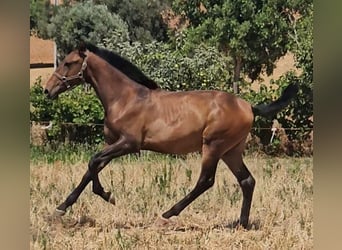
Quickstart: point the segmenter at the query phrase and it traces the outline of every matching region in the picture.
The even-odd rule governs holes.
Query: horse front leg
[[[89,171],[90,170],[87,170],[78,186],[69,194],[65,201],[56,208],[56,215],[62,216],[66,213],[66,209],[73,204],[74,204],[80,195],[91,180],[91,175]]]
[[[115,200],[111,193],[112,192],[105,192],[100,182],[98,177],[98,173],[114,158],[122,156],[130,153],[139,152],[136,142],[135,144],[132,140],[128,140],[125,136],[121,136],[116,142],[108,146],[100,152],[94,155],[90,161],[89,160],[88,169],[82,178],[82,179],[78,186],[73,190],[62,204],[57,207],[56,211],[58,215],[64,215],[68,207],[74,204],[87,185],[92,179],[93,182],[93,192],[98,195],[106,201],[115,204]]]

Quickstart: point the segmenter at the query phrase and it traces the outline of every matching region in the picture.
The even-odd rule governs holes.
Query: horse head
[[[47,82],[45,86],[44,92],[48,98],[54,99],[61,93],[73,88],[77,86],[83,82],[85,82],[84,76],[84,72],[87,66],[87,62],[86,47],[84,43],[81,43],[78,48],[79,49],[74,50],[67,55],[60,64]]]

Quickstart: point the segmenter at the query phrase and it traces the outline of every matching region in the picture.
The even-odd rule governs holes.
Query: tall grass
[[[51,216],[56,206],[60,204],[78,183],[86,169],[89,158],[96,150],[84,148],[79,151],[75,148],[60,148],[52,152],[45,149],[33,148],[31,152],[31,185],[30,189],[31,249],[215,249],[313,249],[313,185],[312,158],[279,158],[246,156],[246,163],[256,180],[256,187],[251,212],[249,230],[234,228],[240,212],[242,198],[240,188],[235,178],[223,163],[219,163],[215,185],[191,204],[177,217],[173,217],[169,225],[161,228],[154,225],[155,219],[182,198],[193,188],[199,175],[201,159],[199,155],[190,155],[186,157],[179,157],[143,152],[140,156],[136,155],[127,156],[113,161],[100,174],[100,180],[106,190],[112,191],[115,195],[117,204],[113,206],[92,193],[90,184],[79,199],[61,220],[55,220]]]
[[[43,145],[31,145],[30,150],[30,155],[31,163],[38,164],[36,163],[42,162],[50,164],[55,162],[60,161],[64,163],[75,164],[76,162],[89,160],[92,155],[101,149],[100,145],[76,144],[68,143],[70,144],[66,144],[54,143],[53,142]]]
[[[30,155],[31,163],[42,163],[42,162],[50,164],[59,161],[63,163],[74,164],[81,161],[85,162],[90,160],[93,155],[103,149],[103,144],[88,144],[70,143],[66,144],[56,143],[51,142],[44,145],[30,145]],[[143,151],[139,154],[134,154],[126,155],[116,159],[113,159],[115,162],[128,163],[136,161],[158,161],[162,160],[171,161],[178,159],[184,159],[184,156],[171,155],[158,153],[147,151]]]

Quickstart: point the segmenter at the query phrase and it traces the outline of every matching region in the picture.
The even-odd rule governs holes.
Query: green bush
[[[230,70],[226,69],[231,59],[222,55],[213,47],[202,45],[197,47],[193,53],[188,53],[181,49],[173,49],[170,45],[159,42],[154,42],[147,44],[136,42],[131,45],[127,43],[118,45],[108,42],[108,48],[119,51],[122,55],[130,60],[143,70],[142,71],[156,81],[164,89],[175,91],[182,90],[220,89],[223,90],[228,90],[229,85],[227,84],[231,79]]]
[[[173,91],[203,89],[227,89],[226,81],[229,81],[230,77],[226,64],[228,59],[221,56],[215,48],[202,46],[198,48],[192,56],[188,56],[179,50],[172,50],[166,45],[159,42],[155,42],[144,45],[137,41],[131,45],[127,43],[114,43],[113,41],[104,39],[104,43],[108,44],[107,48],[119,52],[137,65],[146,74],[159,83],[162,88]],[[54,125],[51,130],[47,131],[50,140],[71,141],[78,141],[97,142],[101,140],[103,132],[102,126],[87,124],[103,124],[103,110],[100,102],[93,91],[85,92],[83,87],[78,87],[72,91],[63,93],[57,100],[52,101],[47,99],[43,94],[43,90],[41,86],[41,81],[39,78],[30,91],[31,113],[31,121],[43,122],[52,121]],[[74,122],[76,125],[69,124]]]
[[[57,7],[53,5],[50,1],[42,0],[30,0],[30,34],[33,35],[33,34],[45,39],[48,37],[47,34],[47,28],[50,18],[55,14]]]
[[[227,70],[227,63],[229,66],[230,59],[222,56],[217,50],[209,46],[202,45],[190,53],[180,49],[171,50],[169,45],[158,42],[143,45],[137,41],[131,45],[127,43],[114,43],[105,40],[109,49],[117,51],[137,65],[146,74],[159,83],[162,88],[173,91],[217,89],[232,92],[227,83],[231,81],[230,70]],[[53,121],[54,125],[52,130],[48,130],[48,135],[51,140],[87,142],[91,143],[103,141],[103,126],[88,124],[103,124],[103,109],[93,90],[86,92],[83,87],[79,87],[69,92],[63,93],[56,101],[51,101],[45,98],[39,78],[37,82],[31,89],[31,120],[40,122],[45,121]],[[309,135],[312,130],[312,121],[308,118],[312,117],[312,84],[306,82],[305,74],[298,77],[292,73],[288,73],[277,81],[271,83],[269,88],[262,84],[260,86],[260,91],[255,91],[250,88],[250,83],[242,82],[240,96],[252,104],[267,103],[279,97],[284,88],[289,84],[297,82],[300,87],[299,94],[287,109],[281,112],[275,117],[284,128],[298,128],[293,130],[287,130],[286,135],[293,144],[299,144],[308,139]],[[256,116],[251,136],[260,138],[263,150],[270,154],[281,154],[283,147],[277,137],[270,146],[269,141],[272,134],[270,129],[263,129],[272,127],[272,120]],[[295,150],[290,148],[289,152],[300,154],[304,152],[298,145]],[[67,125],[73,122],[77,125]]]
[[[259,138],[262,145],[262,150],[269,154],[275,155],[284,154],[284,148],[286,149],[286,153],[290,155],[303,155],[312,154],[312,151],[307,149],[310,143],[310,135],[313,129],[313,119],[312,84],[305,82],[301,76],[296,76],[292,71],[280,77],[277,81],[271,81],[269,89],[265,84],[260,84],[260,91],[258,92],[251,89],[247,84],[243,85],[242,90],[241,97],[247,100],[252,104],[269,103],[279,97],[284,89],[291,83],[297,83],[299,87],[299,90],[297,95],[289,105],[289,106],[271,118],[266,118],[258,116],[256,117],[253,125],[252,136],[255,136]],[[285,132],[288,139],[287,145],[281,144],[277,137],[275,139],[272,144],[269,143],[272,133],[271,129],[274,118],[281,124],[282,128],[286,128]]]
[[[30,115],[31,121],[44,122],[52,121],[53,125],[51,130],[47,130],[49,140],[65,142],[65,141],[97,144],[103,142],[103,123],[104,115],[102,106],[93,90],[85,91],[82,85],[71,91],[63,93],[58,99],[52,101],[46,98],[43,94],[43,89],[39,78],[30,91],[30,100],[31,104]],[[313,124],[312,120],[308,119],[312,116],[312,102],[307,94],[307,85],[301,83],[299,94],[287,109],[279,113],[275,117],[284,128],[300,128],[293,130],[287,130],[286,133],[291,143],[287,147],[294,147],[289,149],[290,154],[294,154],[301,155],[305,153],[301,146],[302,142],[308,140]],[[218,81],[221,84],[204,86],[205,80],[212,76],[210,71],[205,70],[198,72],[195,68],[191,68],[197,78],[189,84],[189,77],[185,81],[179,77],[184,77],[178,72],[172,72],[173,67],[166,69],[164,65],[171,65],[164,62],[159,67],[155,65],[156,71],[149,74],[157,74],[163,70],[171,72],[170,77],[164,81],[164,88],[172,90],[197,89],[223,89],[225,85]],[[289,74],[272,83],[268,89],[265,85],[261,84],[259,92],[252,90],[246,82],[242,87],[240,96],[253,104],[262,103],[267,103],[279,97],[283,89],[289,84],[301,80],[292,74]],[[257,145],[258,148],[269,154],[276,155],[283,154],[283,146],[276,136],[272,144],[268,144],[272,133],[270,129],[263,129],[272,127],[272,120],[257,116],[253,125],[254,129],[251,132],[252,136],[260,138],[261,145]],[[160,57],[159,60],[167,60],[166,58]],[[178,83],[183,82],[187,83],[183,85]],[[151,65],[152,61],[147,62]]]
[[[84,86],[79,86],[72,91],[66,92],[61,95],[55,100],[49,100],[43,93],[43,89],[41,85],[41,80],[39,77],[30,90],[30,120],[38,122],[52,122],[52,129],[46,130],[49,140],[81,142],[82,143],[98,143],[103,141],[103,123],[104,115],[102,106],[95,93],[92,89],[85,91]]]
[[[129,33],[127,24],[117,14],[111,13],[105,5],[98,5],[89,1],[76,3],[70,6],[60,6],[55,16],[51,17],[50,24],[47,26],[49,37],[55,40],[57,46],[60,59],[64,58],[65,54],[74,49],[78,42],[81,40],[97,44],[105,44],[105,39],[109,39],[113,43],[121,43],[129,40]]]
[[[118,14],[123,20],[127,23],[130,34],[130,41],[138,41],[148,43],[154,40],[162,41],[166,41],[168,39],[167,32],[167,25],[163,21],[161,12],[166,9],[167,3],[163,0],[124,0],[126,1],[118,0],[95,0],[94,3],[98,4],[102,4],[107,6],[110,12]]]
[[[99,0],[95,1],[67,1],[62,5],[55,8],[41,0],[30,0],[30,27],[37,30],[38,35],[56,40],[60,58],[76,46],[80,39],[117,52],[136,64],[147,75],[160,84],[163,89],[175,91],[216,89],[232,92],[233,74],[240,80],[249,75],[251,79],[257,79],[261,70],[265,70],[268,74],[272,72],[275,60],[289,50],[294,53],[297,67],[303,71],[299,77],[292,73],[287,74],[271,84],[269,89],[261,83],[259,92],[253,91],[249,83],[239,80],[241,97],[253,104],[272,101],[277,98],[288,84],[296,82],[301,86],[298,95],[288,108],[281,112],[275,117],[283,127],[294,128],[285,132],[293,146],[290,152],[301,154],[303,151],[300,145],[309,138],[312,131],[313,104],[312,100],[313,84],[313,7],[312,0],[285,3],[276,0],[271,7],[267,2],[254,3],[243,1],[239,4],[224,1],[202,2],[206,8],[204,12],[197,8],[200,2],[192,1],[141,1],[136,0],[124,1]],[[51,130],[46,130],[50,140],[64,140],[92,142],[102,141],[103,126],[94,124],[103,124],[103,112],[101,104],[92,90],[87,92],[81,87],[60,96],[58,100],[50,101],[42,94],[40,78],[31,89],[30,96],[31,100],[30,115],[32,121],[45,122],[52,121],[54,125]],[[264,151],[274,154],[280,153],[282,146],[276,137],[274,143],[269,145],[271,131],[263,129],[272,127],[272,119],[256,117],[251,135],[260,139]],[[191,24],[183,29],[169,30],[167,36],[165,26],[160,19],[160,13],[171,2],[174,10],[186,15]],[[277,32],[270,37],[269,29]],[[151,10],[146,14],[145,8]]]

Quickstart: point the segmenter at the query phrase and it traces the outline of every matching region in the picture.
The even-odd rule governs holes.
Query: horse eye
[[[64,66],[65,65],[67,67],[68,67],[72,64],[69,62],[65,62]]]

